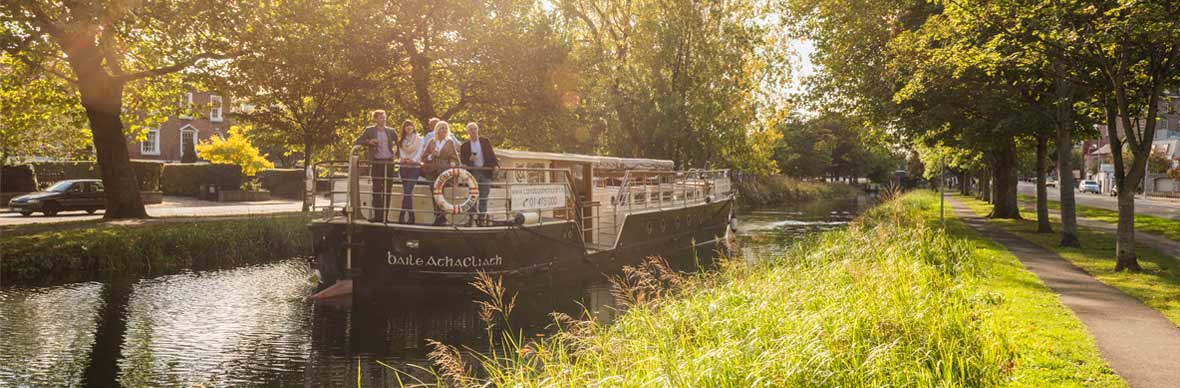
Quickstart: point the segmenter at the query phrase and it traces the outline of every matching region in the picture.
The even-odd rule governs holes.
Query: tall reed
[[[934,204],[931,196],[905,196],[874,208],[847,229],[823,234],[798,244],[780,256],[753,261],[729,260],[720,271],[702,275],[675,274],[654,258],[626,271],[615,283],[615,293],[628,303],[627,312],[611,325],[601,325],[586,317],[554,316],[554,335],[529,340],[510,330],[501,332],[501,340],[488,352],[474,355],[475,367],[459,367],[457,351],[445,350],[438,369],[442,386],[582,387],[586,386],[775,387],[841,386],[846,387],[913,386],[972,387],[995,385],[1003,381],[1017,358],[1005,333],[990,319],[989,308],[996,300],[978,284],[983,274],[968,244],[930,228],[916,213]],[[492,296],[489,300],[501,303],[510,299]]]

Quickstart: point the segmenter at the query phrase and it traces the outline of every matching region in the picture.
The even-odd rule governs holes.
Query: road
[[[1180,220],[1180,201],[1149,198],[1150,199],[1136,198],[1135,203],[1136,214],[1149,215],[1176,220]],[[1075,192],[1075,197],[1078,205],[1117,211],[1117,198],[1102,194],[1079,193]],[[1036,193],[1035,184],[1021,181],[1018,185],[1018,193],[1035,197]],[[1052,201],[1059,201],[1059,189],[1050,187],[1048,191],[1048,198]]]
[[[191,198],[166,196],[163,203],[145,206],[149,215],[155,217],[188,217],[266,214],[301,211],[301,201],[293,200],[276,200],[256,202],[225,202],[203,201]],[[0,226],[53,223],[79,221],[96,220],[102,218],[103,210],[98,211],[95,215],[90,215],[82,211],[69,211],[60,213],[53,217],[46,217],[39,213],[32,216],[26,217],[16,213],[8,212],[4,208],[6,212],[0,213]]]

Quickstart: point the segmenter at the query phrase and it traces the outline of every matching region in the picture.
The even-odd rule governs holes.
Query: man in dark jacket
[[[387,193],[392,185],[396,172],[393,164],[394,154],[393,145],[397,144],[397,135],[393,129],[386,127],[386,113],[382,110],[374,110],[372,116],[374,125],[366,128],[354,143],[367,146],[366,158],[370,163],[370,173],[372,180],[372,206],[374,210],[374,216],[369,221],[376,222],[384,222],[386,217],[388,197]]]
[[[476,221],[482,225],[487,224],[487,198],[489,194],[493,171],[499,165],[491,142],[485,138],[480,137],[478,124],[472,122],[467,124],[467,130],[470,139],[461,145],[460,152],[461,161],[464,165],[476,168],[469,170],[478,182],[479,188],[478,215],[476,217],[476,206],[469,210],[470,217],[468,222],[469,226]]]

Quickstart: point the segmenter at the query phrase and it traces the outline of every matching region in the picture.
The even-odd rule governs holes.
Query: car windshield
[[[1084,184],[1089,185],[1097,185],[1097,182],[1095,181],[1085,181]]]
[[[64,192],[68,190],[74,182],[63,181],[55,184],[49,187],[46,191],[53,192]]]

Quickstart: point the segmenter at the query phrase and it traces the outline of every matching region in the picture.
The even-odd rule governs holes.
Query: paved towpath
[[[1172,240],[1162,235],[1144,232],[1137,229],[1135,232],[1135,238],[1136,242],[1149,246],[1179,262],[1180,262],[1180,241]],[[1077,221],[1079,226],[1104,232],[1112,235],[1117,233],[1117,224],[1083,217],[1077,217]],[[1035,220],[1036,214],[1035,203],[1029,203],[1025,201],[1021,201],[1022,210],[1031,215],[1030,217]],[[1051,217],[1060,218],[1060,213],[1056,210],[1050,209],[1049,213]]]
[[[1077,315],[1094,338],[1101,354],[1115,371],[1133,387],[1177,387],[1180,380],[1180,330],[1159,312],[1117,289],[1102,283],[1053,252],[1005,231],[975,214],[958,201],[948,198],[956,216],[985,236],[1003,245],[1060,297],[1061,301]]]

